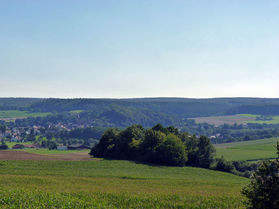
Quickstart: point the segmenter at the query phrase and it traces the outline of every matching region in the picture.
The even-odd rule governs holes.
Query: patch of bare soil
[[[0,160],[57,160],[74,161],[93,160],[88,153],[84,152],[64,154],[62,155],[43,155],[30,153],[22,151],[0,151]]]

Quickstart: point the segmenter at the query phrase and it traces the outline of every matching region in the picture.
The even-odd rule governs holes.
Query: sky
[[[113,98],[158,97],[183,97],[200,98],[223,97],[279,97],[279,56],[279,1],[273,0],[140,0],[49,0],[45,1],[31,0],[0,0],[0,97]]]

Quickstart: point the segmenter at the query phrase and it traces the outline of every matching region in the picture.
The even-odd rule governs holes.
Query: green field
[[[90,152],[89,148],[88,150],[50,150],[46,148],[35,149],[33,148],[27,148],[23,149],[15,149],[16,152],[17,151],[22,151],[35,154],[48,155],[66,154],[74,153],[85,152],[89,153]],[[5,144],[8,144],[9,148],[13,146],[15,144],[23,144],[21,143],[9,142]],[[14,151],[15,150],[10,150],[10,151]],[[27,144],[31,144],[33,143],[29,143]],[[26,144],[28,143],[23,143]]]
[[[264,139],[248,141],[239,142],[231,143],[227,143],[215,145],[217,157],[219,157],[223,156],[227,160],[246,160],[253,161],[257,160],[275,158],[277,157],[276,152],[276,148],[275,146],[279,138],[272,138],[268,139]]]
[[[231,115],[219,116],[201,117],[191,118],[197,123],[206,123],[214,125],[220,125],[227,124],[231,125],[236,124],[246,124],[250,123],[265,124],[279,124],[279,116],[271,116],[272,118],[272,120],[256,120],[257,117],[260,117],[260,115],[244,114],[238,114],[236,115]]]
[[[88,150],[50,150],[45,148],[35,149],[29,148],[31,149],[24,149],[25,153],[26,152],[37,154],[50,155],[65,154],[76,153],[82,152],[86,152],[88,153],[90,152],[89,148]]]
[[[73,110],[68,112],[71,112],[69,113],[77,114],[83,112],[83,110]]]
[[[12,119],[19,118],[34,117],[38,117],[42,116],[40,117],[46,116],[52,113],[31,113],[26,111],[10,110],[8,111],[0,111],[0,119]]]
[[[3,208],[244,208],[242,202],[243,198],[240,194],[241,189],[249,180],[241,177],[226,173],[198,168],[186,167],[176,167],[154,166],[139,164],[127,161],[109,160],[100,160],[91,161],[0,161],[0,207]]]
[[[5,142],[7,146],[11,149],[15,144],[33,144],[33,142],[23,142],[25,143],[13,142],[7,141]]]
[[[256,118],[260,116],[260,115],[243,114],[242,114],[239,116],[245,116],[255,118],[254,120],[248,120],[244,122],[246,123],[250,123],[265,124],[279,124],[279,116],[271,116],[272,118],[272,120],[255,120]]]

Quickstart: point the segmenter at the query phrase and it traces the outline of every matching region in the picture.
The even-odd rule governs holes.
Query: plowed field
[[[84,160],[91,160],[94,158],[90,158],[90,157],[87,152],[82,152],[65,154],[61,155],[43,155],[30,153],[22,151],[0,151],[0,160],[66,160],[70,161],[73,160],[79,161]]]

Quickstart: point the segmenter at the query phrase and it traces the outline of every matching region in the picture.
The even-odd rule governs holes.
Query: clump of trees
[[[250,184],[243,188],[242,192],[247,198],[247,208],[260,209],[279,209],[279,160],[278,158],[275,160],[263,161],[259,167],[252,175]],[[277,153],[279,158],[279,143],[277,143]]]
[[[4,140],[1,141],[0,150],[4,150],[8,149],[8,146],[6,145]]]
[[[139,125],[134,125],[122,130],[112,128],[105,131],[98,144],[95,145],[91,150],[90,155],[97,157],[132,160],[143,162],[155,163],[156,164],[172,166],[183,166],[187,165],[200,167],[209,168],[214,161],[215,150],[208,138],[203,136],[199,137],[192,136],[185,132],[182,133],[172,126],[168,127],[164,127],[159,124],[150,129],[145,129]]]
[[[42,140],[41,145],[43,148],[49,148],[47,149],[52,150],[57,149],[57,142],[56,144],[55,140]]]

